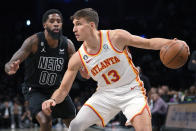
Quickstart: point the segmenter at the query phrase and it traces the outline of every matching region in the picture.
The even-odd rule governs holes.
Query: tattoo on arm
[[[35,42],[36,44],[38,40],[36,35],[32,35],[34,36],[31,36],[24,41],[20,49],[14,53],[14,54],[11,59],[7,64],[9,64],[15,61],[20,60],[20,63],[24,61],[29,55],[31,53],[33,49],[32,47],[35,46]]]
[[[73,43],[69,38],[68,41],[68,56],[69,60],[70,58],[76,51],[75,52],[75,47]]]

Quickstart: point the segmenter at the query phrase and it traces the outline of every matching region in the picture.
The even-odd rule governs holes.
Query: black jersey
[[[68,63],[68,54],[67,47],[68,49],[67,43],[68,45],[67,39],[65,36],[61,36],[59,40],[58,47],[54,48],[50,48],[45,38],[45,36],[43,32],[39,32],[38,34],[37,32],[38,42],[38,49],[36,53],[34,54],[31,53],[29,57],[25,60],[25,81],[26,85],[31,87],[34,88],[39,88],[43,89],[46,88],[50,88],[54,89],[59,87],[65,71],[66,71]]]

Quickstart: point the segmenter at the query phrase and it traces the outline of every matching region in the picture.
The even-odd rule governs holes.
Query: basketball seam
[[[181,52],[184,48],[184,45],[183,45],[178,53],[166,64],[170,64]]]
[[[168,44],[168,47],[163,55],[162,59],[163,57],[163,61],[166,54],[169,49],[170,48],[176,44],[178,43],[173,43],[173,44],[169,46]]]

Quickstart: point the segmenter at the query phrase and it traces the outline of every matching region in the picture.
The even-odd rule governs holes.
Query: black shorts
[[[35,117],[41,110],[42,112],[42,102],[50,98],[52,94],[53,93],[46,93],[41,90],[37,89],[33,89],[26,87],[22,87],[27,89],[23,89],[23,93],[25,98],[29,103],[29,108],[33,117]],[[76,110],[74,105],[69,95],[68,95],[62,103],[56,105],[52,110],[52,117],[55,118],[64,118],[62,119],[74,118],[76,115]]]

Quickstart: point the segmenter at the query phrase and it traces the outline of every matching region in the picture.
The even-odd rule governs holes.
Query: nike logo
[[[136,87],[136,86],[134,87],[129,88],[132,90]]]
[[[88,60],[85,62],[88,63],[92,60],[92,58]]]

